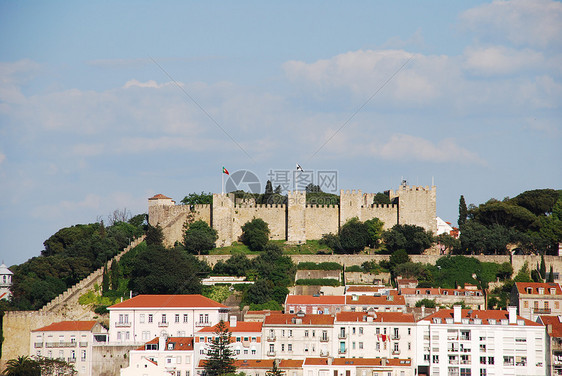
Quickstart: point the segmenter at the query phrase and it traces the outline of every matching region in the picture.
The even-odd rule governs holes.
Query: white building
[[[11,290],[10,290],[12,283],[12,278],[13,274],[3,262],[0,266],[0,300],[11,300]]]
[[[193,337],[158,337],[146,343],[138,349],[129,352],[129,367],[120,370],[120,376],[168,376],[172,375],[177,376],[190,376],[194,375],[195,364],[193,342]]]
[[[232,345],[231,347],[235,355],[236,359],[262,359],[262,322],[249,322],[237,321],[236,316],[231,316],[230,321],[225,322],[225,326],[231,334]],[[212,327],[206,327],[198,331],[195,335],[195,352],[197,360],[206,359],[210,343],[215,336],[216,325]]]
[[[214,325],[221,320],[226,320],[229,308],[201,295],[139,295],[130,299],[112,306],[108,308],[110,315],[110,342],[128,344],[143,343],[156,337],[161,336],[192,337],[201,328]]]
[[[302,367],[304,376],[411,376],[415,375],[415,368],[411,359],[363,358],[306,358]]]
[[[516,307],[508,307],[508,311],[492,310],[461,310],[461,306],[455,306],[453,310],[441,310],[417,322],[417,339],[418,349],[416,359],[419,375],[475,376],[504,375],[550,375],[546,359],[548,353],[545,326],[516,315]]]
[[[32,356],[41,357],[54,358],[63,360],[74,366],[77,371],[79,376],[88,376],[92,375],[92,347],[94,343],[103,342],[107,342],[107,330],[100,324],[95,321],[65,321],[54,323],[50,325],[34,330],[30,333],[31,338],[29,352]]]
[[[301,312],[297,314],[273,314],[266,316],[263,324],[262,331],[264,340],[262,350],[264,357],[270,358],[291,359],[302,359],[309,357],[330,356],[333,326],[335,316],[322,314],[305,314]]]
[[[416,326],[413,314],[393,312],[377,312],[371,311],[367,313],[361,312],[343,312],[336,315],[332,345],[332,353],[334,357],[361,358],[375,358],[414,359],[416,347]]]
[[[365,312],[372,310],[379,312],[404,312],[406,307],[404,297],[400,295],[396,295],[396,292],[393,292],[388,295],[379,296],[357,295],[349,295],[345,296],[346,300],[345,311],[360,312]]]
[[[524,282],[516,282],[512,289],[510,300],[510,304],[516,306],[518,310],[518,314],[525,318],[536,321],[539,315],[546,315],[553,316],[562,315],[562,289],[558,283]]]

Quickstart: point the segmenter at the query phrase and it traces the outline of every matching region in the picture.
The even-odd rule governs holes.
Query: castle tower
[[[361,190],[356,190],[348,191],[340,190],[340,204],[339,208],[340,212],[340,229],[350,218],[356,217],[361,220],[361,207],[364,200]]]
[[[217,231],[218,238],[216,244],[217,247],[223,247],[233,244],[231,243],[237,239],[233,239],[233,227],[234,205],[235,199],[234,194],[230,193],[224,194],[213,194],[213,198],[211,222],[211,227]]]
[[[168,218],[164,210],[166,206],[167,207],[174,206],[175,202],[170,198],[162,194],[158,194],[148,199],[148,207],[149,223],[151,226],[155,226],[159,223],[161,223]]]
[[[306,243],[305,219],[306,197],[306,193],[303,191],[288,191],[287,218],[287,241],[291,243],[297,244]]]
[[[11,294],[10,288],[12,284],[12,277],[13,273],[8,269],[6,265],[2,262],[0,266],[0,300],[10,300]]]
[[[399,224],[404,224],[417,225],[423,227],[427,230],[437,232],[436,211],[436,186],[429,187],[401,185],[399,189],[394,193],[398,198],[399,203],[398,212],[398,220]]]

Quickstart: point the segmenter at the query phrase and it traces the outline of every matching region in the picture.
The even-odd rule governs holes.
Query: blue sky
[[[308,171],[338,171],[338,188],[376,192],[397,188],[404,177],[411,185],[437,185],[438,216],[455,224],[460,194],[475,205],[491,198],[512,197],[527,189],[562,187],[562,3],[554,1],[426,1],[374,2],[370,1],[204,2],[179,1],[19,2],[1,0],[0,5],[0,190],[0,255],[9,266],[40,254],[43,241],[62,227],[92,222],[124,207],[134,214],[146,212],[147,198],[159,192],[178,200],[190,192],[221,191],[221,168],[253,170],[264,182],[270,170],[292,170],[298,161]]]

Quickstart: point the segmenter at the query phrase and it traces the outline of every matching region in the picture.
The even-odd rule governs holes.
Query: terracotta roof
[[[108,309],[121,308],[199,308],[227,308],[227,307],[210,299],[198,294],[193,295],[139,295],[128,300],[121,302],[109,307]]]
[[[376,292],[380,289],[386,288],[387,287],[377,286],[349,286],[346,288],[346,292]]]
[[[173,342],[175,345],[173,351],[188,351],[193,350],[193,344],[194,340],[193,337],[168,337],[166,341],[166,347],[164,351],[168,350],[168,344]],[[151,340],[147,342],[142,346],[135,350],[145,350],[145,346],[149,344],[159,344],[159,337],[156,337]]]
[[[306,358],[303,364],[303,366],[305,365],[318,366],[327,365],[328,363],[328,359],[326,358]]]
[[[433,288],[401,288],[401,294],[404,295],[450,295],[454,296],[455,292],[462,293],[462,295],[456,295],[459,296],[477,296],[475,292],[479,292],[483,297],[482,290],[478,289],[455,289]],[[468,291],[471,295],[465,295]],[[419,290],[419,294],[415,293]],[[427,293],[429,290],[429,294]]]
[[[264,314],[262,315],[273,313],[282,313],[282,311],[280,310],[268,310],[250,311],[250,310],[246,312],[246,314],[253,315]]]
[[[398,312],[375,312],[375,315],[370,315],[366,313],[362,312],[341,312],[336,314],[336,322],[366,322],[369,316],[373,317],[373,322],[415,322],[413,314],[409,314]]]
[[[358,366],[382,366],[382,358],[334,358],[332,365],[339,366],[357,365]],[[394,367],[399,366],[403,366],[408,367],[412,365],[411,359],[386,359],[386,363],[385,366],[390,366]]]
[[[345,296],[323,296],[301,295],[287,295],[286,304],[311,305],[325,305],[329,304],[336,305],[341,305],[345,304]]]
[[[97,321],[63,321],[61,322],[56,322],[44,327],[38,329],[32,330],[32,332],[43,331],[91,331],[93,327],[97,324]]]
[[[555,283],[548,283],[526,282],[516,282],[515,284],[519,294],[529,294],[527,291],[528,288],[531,288],[531,294],[542,295],[551,295],[550,290],[551,288],[555,288],[555,295],[562,295],[562,290],[559,284]],[[539,294],[539,288],[544,288],[544,294]]]
[[[157,362],[151,359],[147,358],[144,359],[151,363],[157,366],[158,364]]]
[[[266,316],[264,321],[264,325],[276,325],[280,324],[289,325],[296,325],[296,319],[302,319],[302,325],[332,325],[334,321],[334,317],[331,315],[307,314],[301,317],[296,314],[271,314],[273,315]]]
[[[549,336],[553,337],[562,338],[562,316],[538,316],[540,317],[540,321],[546,326],[547,326],[547,333],[548,331],[548,326],[551,325],[551,332],[548,332]]]
[[[250,368],[256,368],[271,369],[273,366],[273,359],[248,359],[246,360],[235,360],[234,364],[236,368],[243,368],[241,369]],[[291,368],[300,368],[303,364],[303,360],[283,359],[279,363],[278,367],[282,369]],[[198,367],[200,368],[204,367],[205,360],[203,359],[199,361]]]
[[[501,320],[508,320],[509,316],[508,311],[502,310],[475,310],[461,309],[461,318],[468,318],[473,319],[478,318],[482,320],[482,324],[486,325],[491,325],[489,320],[496,320],[496,323],[500,323]],[[443,319],[449,318],[453,318],[454,309],[442,309],[435,313],[426,317],[424,320],[432,320],[435,318],[439,318]],[[524,318],[520,316],[517,316],[517,320],[524,320],[525,326],[543,326],[540,324]],[[444,324],[447,322],[443,321],[441,322]],[[518,325],[516,324],[509,324],[512,325]],[[469,311],[471,314],[469,315]]]
[[[156,195],[148,199],[150,200],[167,199],[171,199],[171,198],[166,196],[162,194],[156,194]]]
[[[388,296],[377,296],[357,295],[355,300],[353,296],[346,296],[346,304],[351,305],[405,305],[405,301],[403,296],[399,295],[391,295],[393,300],[387,300]]]
[[[225,321],[225,325],[228,330],[232,333],[245,332],[257,332],[261,333],[263,322],[250,322],[238,321],[235,327],[230,327],[230,323]],[[207,332],[214,333],[216,328],[218,324],[211,327],[205,327],[198,331],[198,333]]]

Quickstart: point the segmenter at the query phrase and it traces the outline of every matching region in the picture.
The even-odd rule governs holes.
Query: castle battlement
[[[306,191],[289,191],[287,195],[287,204],[256,204],[253,199],[236,200],[234,194],[230,193],[213,194],[213,203],[209,205],[176,205],[172,199],[163,195],[157,195],[149,199],[149,223],[155,227],[158,223],[163,229],[165,245],[173,245],[176,241],[183,242],[183,227],[188,217],[195,220],[203,220],[216,230],[218,235],[217,246],[226,246],[240,239],[242,225],[254,218],[261,218],[270,226],[270,239],[283,240],[299,244],[311,239],[320,239],[324,234],[335,233],[350,219],[356,217],[362,221],[377,218],[384,222],[384,228],[390,228],[396,224],[414,224],[432,231],[436,231],[436,187],[402,185],[398,189],[386,191],[394,204],[372,204],[376,193],[364,193],[360,190],[340,190],[340,205],[306,204]]]

